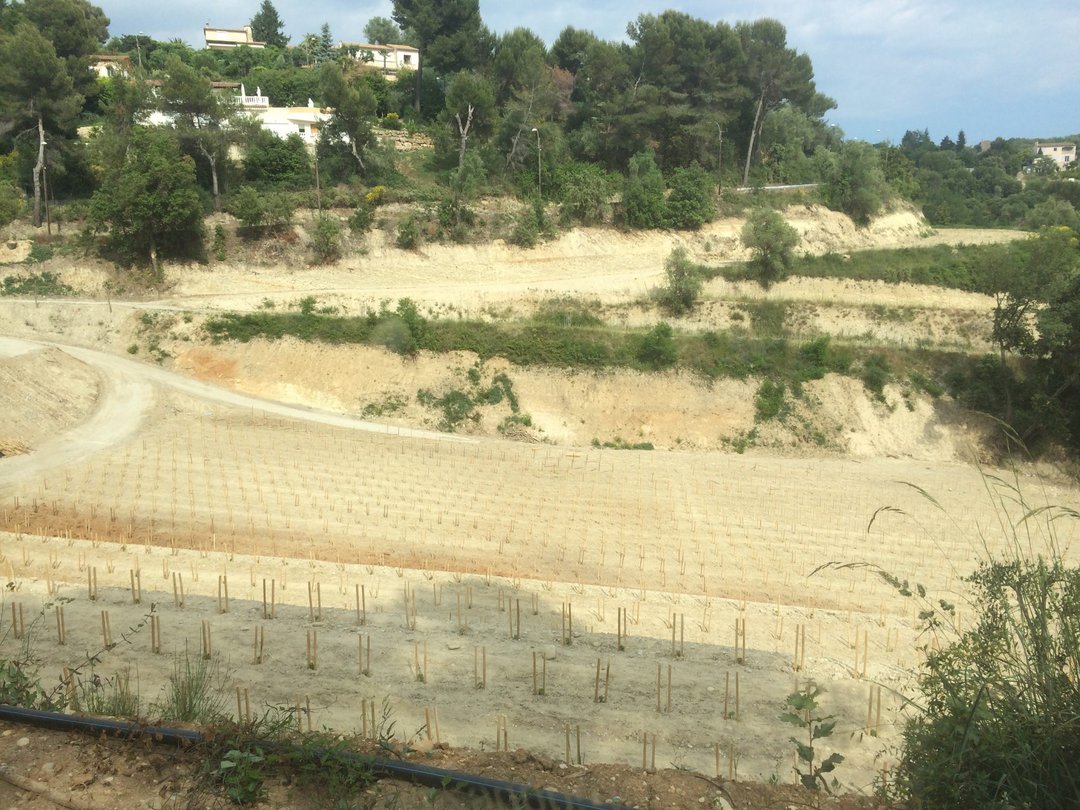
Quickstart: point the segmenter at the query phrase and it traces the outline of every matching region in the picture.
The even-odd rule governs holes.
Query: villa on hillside
[[[408,70],[415,70],[419,61],[419,50],[413,46],[400,44],[390,44],[384,45],[365,43],[340,42],[337,47],[346,51],[365,67],[379,71],[390,81],[396,80],[398,72]]]
[[[1037,143],[1034,148],[1037,155],[1051,158],[1057,165],[1058,169],[1067,169],[1076,159],[1076,144],[1066,142],[1048,143]]]
[[[203,29],[205,48],[222,50],[243,46],[259,49],[264,49],[267,43],[254,40],[251,25],[241,28],[227,28],[213,27],[207,22]]]
[[[261,93],[261,88],[257,87],[254,95],[248,93],[246,88],[241,82],[239,95],[233,98],[238,108],[258,121],[263,129],[283,139],[295,134],[311,149],[315,148],[321,129],[330,118],[331,114],[317,107],[310,98],[306,106],[290,107],[271,107],[269,98]]]
[[[91,54],[89,58],[90,62],[90,70],[99,78],[110,78],[116,76],[130,76],[135,75],[131,58],[125,54]]]

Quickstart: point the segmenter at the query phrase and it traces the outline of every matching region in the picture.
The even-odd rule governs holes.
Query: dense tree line
[[[464,234],[468,203],[483,188],[558,203],[565,219],[594,223],[611,218],[614,199],[618,222],[632,228],[698,228],[715,214],[715,190],[740,184],[821,183],[820,199],[864,225],[894,196],[918,200],[933,224],[1065,225],[1080,231],[1076,186],[1033,159],[1029,143],[998,140],[983,151],[968,144],[963,133],[934,144],[926,132],[909,131],[899,145],[849,142],[824,117],[835,103],[816,89],[810,57],[789,46],[783,24],[770,19],[739,23],[708,22],[677,11],[641,15],[627,25],[625,41],[607,41],[569,26],[549,46],[524,27],[497,36],[484,25],[477,0],[395,0],[392,18],[373,17],[363,32],[374,43],[408,42],[420,49],[419,65],[408,80],[396,82],[364,66],[374,55],[357,46],[338,47],[326,23],[290,45],[272,0],[260,0],[250,21],[255,35],[267,47],[208,50],[127,33],[108,38],[108,17],[88,0],[27,0],[0,5],[0,153],[0,211],[9,209],[20,188],[33,197],[35,222],[39,222],[42,196],[89,197],[105,188],[131,154],[133,139],[153,108],[172,116],[172,139],[192,170],[197,192],[205,210],[227,208],[244,186],[283,190],[352,182],[370,188],[393,180],[393,156],[378,146],[378,129],[408,126],[428,131],[437,146],[430,168],[445,188],[447,214],[456,235]],[[334,109],[313,156],[297,139],[279,140],[259,132],[232,103],[210,86],[213,81],[242,82],[283,106],[315,105]],[[97,79],[88,69],[90,53],[127,53],[136,75]],[[76,138],[77,127],[90,125],[97,133],[88,144]],[[532,228],[544,230],[542,210]]]

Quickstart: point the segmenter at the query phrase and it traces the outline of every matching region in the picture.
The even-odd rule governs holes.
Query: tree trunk
[[[461,169],[466,149],[468,136],[475,107],[471,103],[468,107],[466,120],[463,125],[459,113],[455,113],[455,118],[458,126],[460,139],[459,150],[459,161],[458,168]]]
[[[350,150],[353,156],[359,164],[361,171],[366,173],[366,167],[356,147],[356,138],[350,138]]]
[[[421,101],[422,79],[424,49],[418,49],[417,70],[416,68],[415,91],[414,108],[418,116],[421,112]]]
[[[212,154],[202,143],[198,144],[200,150],[206,158],[209,164],[211,170],[212,184],[212,192],[214,200],[214,211],[219,214],[221,210],[218,174],[216,162],[216,155]]]
[[[746,161],[744,169],[743,186],[748,185],[748,179],[755,142],[762,115],[766,91],[762,90],[757,107],[753,124],[751,131]]]
[[[36,228],[41,226],[42,174],[44,166],[45,144],[45,139],[42,116],[38,114],[37,123],[39,141],[37,161],[32,171],[34,188],[33,226]]]
[[[160,280],[159,269],[156,246],[156,241],[152,235],[150,238],[150,247],[149,251],[152,267],[153,274],[155,281]]]

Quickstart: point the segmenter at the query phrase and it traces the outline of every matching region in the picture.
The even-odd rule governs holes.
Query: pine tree
[[[276,47],[283,48],[287,47],[288,39],[283,32],[284,24],[271,0],[262,0],[260,8],[250,22],[254,39]]]

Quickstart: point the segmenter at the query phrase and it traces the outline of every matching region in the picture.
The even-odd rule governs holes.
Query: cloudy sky
[[[898,141],[907,129],[928,129],[935,141],[964,129],[969,142],[998,137],[1054,138],[1080,133],[1080,9],[1074,0],[743,0],[673,2],[661,0],[546,0],[480,0],[483,21],[498,34],[519,26],[529,27],[550,44],[566,25],[593,31],[603,39],[625,39],[626,24],[642,13],[657,13],[672,7],[702,19],[734,22],[773,16],[787,27],[789,44],[812,57],[818,89],[838,102],[827,118],[850,138]],[[96,0],[111,18],[110,34],[144,33],[158,39],[180,38],[200,48],[203,23],[226,27],[242,27],[258,9],[261,0],[189,0],[182,4],[149,3],[144,0]],[[273,0],[293,42],[327,22],[336,40],[361,40],[363,27],[372,16],[390,16],[390,0]]]

